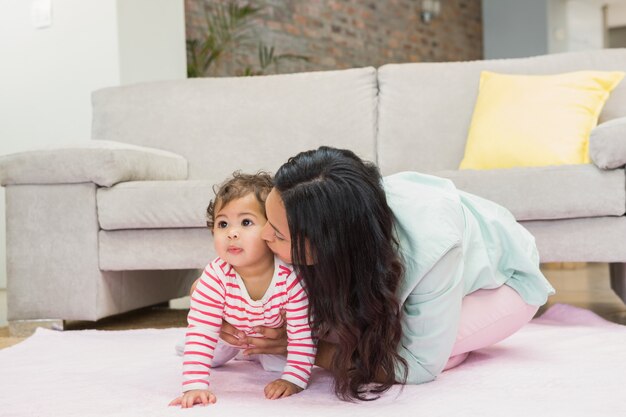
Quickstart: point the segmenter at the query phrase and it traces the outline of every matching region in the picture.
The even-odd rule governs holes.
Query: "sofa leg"
[[[41,327],[53,330],[64,330],[64,320],[50,319],[48,320],[13,320],[9,321],[9,333],[11,337],[28,337],[35,333],[37,328]]]
[[[610,275],[611,287],[624,303],[626,303],[626,263],[610,263]]]

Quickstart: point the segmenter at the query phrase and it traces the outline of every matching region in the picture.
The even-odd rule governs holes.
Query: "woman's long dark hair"
[[[335,381],[335,392],[341,399],[373,400],[397,382],[405,382],[407,363],[396,351],[401,338],[400,306],[395,295],[404,270],[396,250],[397,246],[393,233],[393,216],[382,187],[380,172],[374,164],[363,161],[351,151],[325,147],[315,150],[303,152],[293,157],[278,170],[275,176],[275,188],[280,193],[287,213],[291,242],[293,264],[305,283],[311,307],[311,324],[322,337],[330,331],[338,337],[338,343],[331,367]],[[307,248],[314,265],[306,266]]]

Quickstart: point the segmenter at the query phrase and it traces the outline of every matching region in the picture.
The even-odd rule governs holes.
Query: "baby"
[[[187,408],[200,403],[204,405],[215,403],[217,398],[209,388],[210,370],[234,358],[241,350],[218,339],[223,319],[250,336],[263,337],[252,330],[257,326],[280,327],[286,322],[288,338],[288,356],[262,355],[255,356],[266,371],[282,371],[282,376],[265,386],[265,398],[274,399],[290,396],[306,388],[314,361],[316,349],[312,336],[308,318],[308,298],[293,268],[275,257],[261,237],[261,231],[266,222],[264,202],[272,187],[272,177],[266,173],[250,175],[237,173],[219,187],[207,210],[207,225],[211,228],[218,257],[209,264],[193,286],[183,358],[183,393],[169,404]]]

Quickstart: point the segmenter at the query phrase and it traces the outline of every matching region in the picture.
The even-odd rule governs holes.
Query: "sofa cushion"
[[[479,93],[469,130],[464,158],[459,169],[495,169],[528,166],[544,166],[589,163],[588,143],[591,131],[596,126],[599,114],[610,93],[624,77],[624,72],[612,71],[583,71],[541,76],[536,75],[500,74],[483,70],[480,78]]]
[[[170,150],[186,157],[189,162],[189,179],[225,178],[238,168],[247,173],[262,169],[273,172],[290,157],[299,152],[325,145],[351,149],[364,159],[375,160],[376,154],[377,85],[375,68],[368,68],[248,77],[201,78],[145,83],[104,89],[93,93],[93,121],[92,138],[102,140],[113,140]]]
[[[509,209],[518,220],[564,219],[585,217],[620,216],[626,213],[626,177],[623,169],[603,171],[592,165],[566,165],[559,166],[489,170],[440,171],[433,174],[452,180],[459,189],[494,201]],[[142,181],[121,183],[111,188],[101,188],[97,190],[97,205],[100,227],[105,230],[183,228],[206,228],[206,207],[214,195],[212,186],[220,181]]]
[[[535,238],[541,262],[624,262],[624,236],[626,236],[626,216],[619,217],[602,217],[571,219],[556,221],[530,221],[521,223]]]
[[[585,70],[626,70],[626,49],[609,49],[562,54],[555,54],[528,58],[500,59],[464,62],[391,64],[382,66],[378,71],[379,86],[378,131],[378,163],[384,175],[411,170],[430,172],[457,168],[464,154],[466,140],[478,91],[480,73],[485,70],[513,74],[552,74]],[[622,82],[613,90],[600,115],[599,124],[626,115],[626,82]]]
[[[529,220],[565,219],[586,217],[621,216],[626,212],[626,179],[624,170],[603,171],[592,165],[571,165],[485,170],[439,171],[434,174],[452,180],[459,189],[493,201],[509,209],[518,221]]]
[[[592,130],[589,143],[589,150],[591,159],[599,168],[610,169],[621,167],[626,164],[626,117],[622,117],[602,124]]]
[[[146,229],[107,231],[101,230],[98,235],[99,264],[100,270],[109,271],[196,269],[203,269],[216,255],[210,231],[206,228],[164,229]]]
[[[97,200],[98,218],[101,228],[106,230],[167,228],[206,228],[206,209],[209,202],[214,196],[213,185],[221,181],[138,181],[121,183],[111,188],[99,188],[96,196]]]

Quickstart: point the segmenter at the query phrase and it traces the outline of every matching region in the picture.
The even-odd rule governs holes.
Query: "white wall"
[[[603,2],[600,0],[568,0],[568,27],[569,51],[603,49],[604,43]]]
[[[118,0],[118,23],[121,84],[129,84],[139,82],[168,79],[186,78],[185,22],[184,9],[182,0]]]
[[[91,122],[91,92],[104,87],[150,80],[186,78],[184,26],[184,0],[52,0],[52,23],[50,27],[36,30],[31,23],[30,10],[34,0],[0,0],[0,155],[34,148],[90,139]],[[4,189],[0,187],[0,288],[6,288],[5,222]]]
[[[89,139],[91,117],[90,93],[93,89],[119,84],[117,33],[115,24],[116,14],[115,2],[104,0],[53,0],[53,20],[50,28],[36,29],[30,23],[30,7],[32,0],[2,0],[0,4],[0,52],[2,59],[0,70],[0,114],[3,119],[0,125],[0,153],[14,152],[35,145],[67,139]]]
[[[604,34],[603,11],[604,0],[550,0],[549,5],[549,53],[554,53],[585,50],[602,49],[604,45]]]
[[[607,26],[610,28],[618,27],[622,27],[626,26],[626,0],[605,0],[608,6],[607,21]]]

